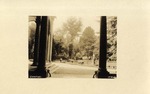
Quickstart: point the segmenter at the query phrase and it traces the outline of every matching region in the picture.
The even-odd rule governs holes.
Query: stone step
[[[58,68],[59,70],[59,66],[58,66],[54,64],[50,64],[46,65],[46,68],[50,70],[50,73],[52,73],[56,71]]]

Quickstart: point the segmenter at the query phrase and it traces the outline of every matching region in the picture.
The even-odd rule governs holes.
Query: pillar
[[[50,17],[50,28],[51,26],[50,31],[51,31],[50,34],[50,48],[49,53],[50,51],[49,60],[51,63],[52,59],[52,52],[53,40],[53,25],[54,17],[52,17],[54,16]]]
[[[50,41],[51,35],[51,31],[50,28],[51,30],[50,22],[50,18],[48,18],[48,28],[47,41],[47,61],[50,62]]]
[[[34,57],[32,66],[37,66],[38,65],[39,55],[39,46],[40,32],[40,28],[41,16],[37,16],[36,19],[36,27],[35,38],[34,51]]]
[[[101,24],[100,33],[100,43],[99,58],[99,68],[97,72],[97,77],[100,78],[108,78],[109,74],[109,73],[106,68],[107,54],[107,25],[106,16],[102,16],[101,18],[101,22],[100,26]]]
[[[47,76],[46,73],[47,75],[45,67],[46,61],[46,46],[47,32],[47,23],[48,17],[46,16],[42,16],[41,23],[41,30],[40,34],[39,49],[39,60],[37,68],[37,72],[39,76],[40,75],[43,79],[44,78]]]
[[[53,24],[55,17],[56,16],[51,16],[47,18],[49,18],[48,27],[49,25],[48,32],[48,45],[47,49],[48,47],[47,52],[48,52],[47,55],[47,59],[50,63],[52,60],[52,53],[53,39]]]

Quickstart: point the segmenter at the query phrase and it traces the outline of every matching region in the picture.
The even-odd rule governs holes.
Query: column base
[[[105,69],[99,69],[97,72],[96,76],[98,77],[96,78],[108,78],[110,73]]]
[[[48,75],[46,70],[44,68],[43,70],[39,69],[34,69],[36,70],[33,69],[31,70],[29,70],[28,77],[29,78],[46,78]]]
[[[95,75],[94,73],[93,78],[112,78],[110,79],[117,77],[117,75],[115,74],[110,74],[106,69],[104,70],[100,69],[97,71],[95,71]]]

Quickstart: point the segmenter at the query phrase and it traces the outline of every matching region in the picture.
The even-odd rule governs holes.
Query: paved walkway
[[[52,77],[55,78],[92,78],[92,77],[94,73],[94,72],[98,69],[93,67],[89,67],[78,65],[74,65],[63,63],[55,63],[56,66],[59,66],[59,70],[58,68],[55,72],[52,73]]]
[[[98,66],[87,66],[79,64],[74,64],[70,62],[69,64],[69,62],[63,63],[58,61],[54,61],[56,62],[46,63],[46,67],[50,69],[50,72],[52,77],[49,78],[92,78],[94,73],[95,73],[96,70],[98,70]],[[116,73],[116,70],[110,68],[106,69],[111,73]],[[29,62],[29,65],[33,64],[31,63],[33,62]]]

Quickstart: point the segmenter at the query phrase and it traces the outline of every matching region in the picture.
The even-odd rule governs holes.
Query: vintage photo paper
[[[147,0],[126,0],[122,1],[118,0],[109,1],[103,0],[63,0],[65,1],[57,0],[39,0],[35,1],[27,0],[17,0],[13,1],[7,0],[1,0],[0,3],[0,71],[0,94],[150,94],[149,88],[150,84],[149,60],[150,52],[149,50],[150,46],[149,32],[150,28],[150,2]],[[68,26],[71,27],[69,31]]]

